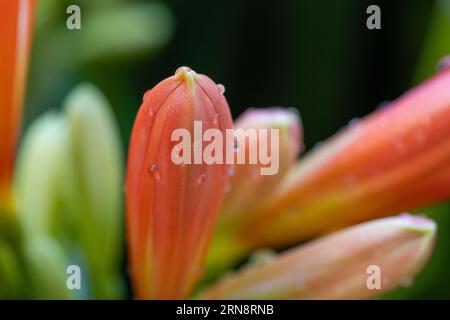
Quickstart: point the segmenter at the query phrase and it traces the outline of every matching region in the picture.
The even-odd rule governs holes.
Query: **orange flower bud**
[[[175,130],[181,129],[195,136],[194,121],[201,121],[203,130],[214,129],[225,136],[226,130],[232,128],[232,121],[228,105],[223,94],[223,89],[206,76],[198,74],[186,67],[178,68],[176,74],[163,81],[145,94],[144,99],[136,118],[131,138],[128,159],[126,193],[128,232],[132,282],[137,298],[144,299],[148,298],[177,299],[186,297],[202,273],[203,263],[227,182],[229,166],[225,163],[187,162],[180,163],[173,160],[173,154],[177,152],[177,141],[173,141]],[[202,140],[195,139],[190,144],[195,152],[209,144]],[[224,146],[221,154],[227,153]]]
[[[384,108],[380,109],[338,134],[302,159],[285,177],[271,199],[269,205],[258,213],[259,221],[253,221],[240,233],[251,246],[282,245],[307,239],[328,231],[358,222],[389,214],[393,214],[450,198],[450,70],[447,69],[408,92]]]
[[[271,154],[277,152],[276,158],[278,171],[272,175],[261,175],[261,168],[266,166],[259,158],[256,165],[248,162],[234,165],[233,174],[230,178],[230,191],[226,194],[221,211],[221,222],[235,225],[248,219],[253,211],[264,203],[264,201],[277,186],[280,180],[296,160],[299,154],[303,149],[303,135],[300,118],[295,110],[284,108],[273,108],[263,109],[249,109],[236,120],[234,126],[237,133],[239,129],[246,130],[250,129],[255,135],[249,134],[242,145],[238,145],[235,157],[239,157],[241,152],[245,154],[245,159],[250,159],[252,154],[257,156],[264,143]],[[271,142],[269,130],[278,130],[279,139]],[[260,131],[265,131],[265,135],[260,135]],[[268,138],[260,140],[262,136]]]
[[[9,206],[12,179],[12,175],[16,141],[21,119],[21,113],[23,96],[25,81],[33,18],[34,7],[35,3],[34,0],[24,0],[20,1],[0,1],[0,8],[1,15],[0,22],[0,153],[0,212],[3,206]]]
[[[382,294],[402,284],[409,285],[415,275],[429,259],[434,245],[436,226],[434,222],[424,217],[416,217],[407,215],[376,220],[351,227],[290,250],[261,264],[248,266],[224,278],[203,293],[200,298],[213,299],[366,299]]]
[[[236,119],[234,124],[237,149],[235,153],[235,164],[219,216],[211,247],[208,254],[207,264],[208,276],[221,272],[235,261],[232,257],[238,257],[243,246],[235,236],[235,232],[239,232],[241,227],[258,219],[257,214],[269,197],[276,189],[289,169],[295,162],[298,156],[303,149],[303,133],[300,116],[293,109],[278,107],[263,109],[249,109]],[[262,149],[269,151],[271,160],[270,166],[278,169],[274,175],[263,175],[261,169],[269,166],[263,163],[259,153]],[[242,155],[245,159],[250,160],[252,156],[257,156],[256,163],[249,161],[239,164],[238,160]],[[278,130],[278,139],[273,139],[271,131]],[[271,162],[277,162],[276,166]],[[239,130],[244,133],[239,134]]]

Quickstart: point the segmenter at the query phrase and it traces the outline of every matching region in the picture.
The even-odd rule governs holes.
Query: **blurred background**
[[[411,0],[383,1],[349,0],[345,1],[287,0],[278,2],[265,0],[254,1],[246,0],[149,1],[137,0],[39,0],[38,10],[25,106],[25,130],[32,120],[48,109],[58,109],[69,90],[81,81],[90,81],[101,89],[112,104],[126,151],[133,121],[145,92],[161,80],[173,74],[177,67],[184,65],[209,76],[226,87],[226,95],[234,118],[248,107],[284,106],[297,108],[302,116],[305,133],[305,142],[308,149],[333,134],[353,119],[363,116],[398,96],[411,87],[434,73],[438,60],[450,52],[450,1]],[[450,298],[450,206],[444,203],[434,207],[417,210],[431,215],[438,223],[438,239],[435,254],[426,268],[411,286],[389,294],[388,298]],[[66,9],[71,3],[81,7],[81,30],[67,30],[66,25]],[[367,30],[367,6],[375,4],[381,7],[381,30]]]

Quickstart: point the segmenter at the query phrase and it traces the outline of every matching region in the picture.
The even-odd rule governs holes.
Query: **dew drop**
[[[147,90],[144,94],[142,99],[144,103],[144,101],[148,98],[151,91],[152,90]]]
[[[154,112],[152,108],[148,108],[148,114],[151,118],[152,117],[154,116]]]
[[[152,175],[156,180],[160,180],[161,177],[159,169],[158,169],[156,164],[152,164],[149,169],[149,170]]]
[[[213,125],[217,126],[219,122],[220,118],[220,115],[219,114],[215,114],[213,118]]]
[[[221,84],[217,84],[217,87],[219,91],[222,95],[225,93],[225,86]]]
[[[176,74],[183,71],[188,72],[192,71],[192,69],[191,68],[186,66],[182,66],[182,67],[177,68],[175,72],[175,74]]]

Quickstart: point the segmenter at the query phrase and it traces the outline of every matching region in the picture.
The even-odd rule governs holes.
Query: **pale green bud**
[[[75,88],[69,95],[64,103],[64,109],[69,124],[70,156],[72,160],[74,173],[74,193],[72,198],[76,213],[76,231],[78,240],[84,255],[85,260],[90,272],[94,296],[98,298],[114,298],[117,293],[109,287],[116,275],[122,250],[121,243],[121,222],[123,171],[122,151],[118,128],[108,102],[101,92],[91,84],[82,84]]]
[[[65,206],[69,185],[67,161],[68,128],[65,119],[55,113],[49,113],[42,116],[33,123],[26,133],[20,148],[15,179],[18,217],[24,229],[25,237],[46,234],[52,234],[67,237],[67,233],[62,230],[62,226],[68,223],[69,216]]]

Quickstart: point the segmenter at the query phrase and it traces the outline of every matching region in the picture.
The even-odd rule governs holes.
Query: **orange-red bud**
[[[1,15],[0,22],[0,212],[3,206],[8,206],[11,191],[12,175],[16,141],[21,119],[21,114],[26,71],[32,26],[35,0],[22,0],[20,1],[0,1],[0,8]]]
[[[132,281],[136,296],[141,299],[154,298],[185,298],[202,273],[204,259],[228,179],[228,164],[187,163],[175,164],[172,158],[172,153],[177,144],[172,135],[176,129],[185,129],[194,136],[194,121],[201,121],[204,130],[216,128],[225,136],[225,131],[232,128],[232,121],[228,105],[223,94],[223,89],[206,76],[198,74],[186,67],[178,68],[176,74],[161,82],[145,94],[144,99],[136,118],[131,138],[127,170],[126,200],[127,206],[128,233]],[[209,144],[194,139],[191,147],[196,148]]]

